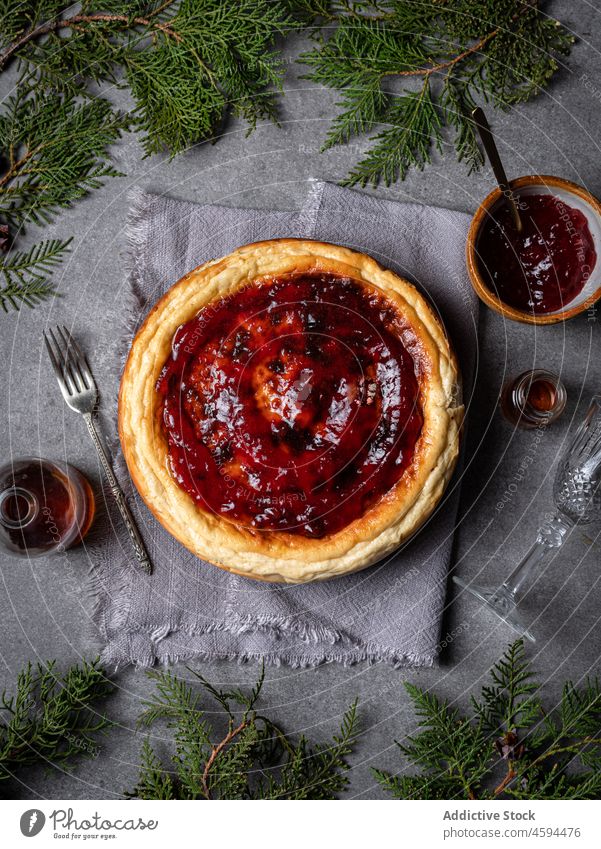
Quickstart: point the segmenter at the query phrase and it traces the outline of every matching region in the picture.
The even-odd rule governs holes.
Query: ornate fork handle
[[[125,496],[118,483],[112,470],[109,458],[101,441],[91,413],[84,413],[83,417],[95,446],[113,495],[131,538],[137,559],[142,567],[148,574],[152,574],[152,565],[144,543],[128,505]]]

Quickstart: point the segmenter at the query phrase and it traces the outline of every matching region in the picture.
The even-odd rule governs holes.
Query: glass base
[[[516,605],[515,596],[504,586],[493,588],[465,582],[464,580],[454,576],[452,581],[483,603],[516,632],[532,642],[536,642],[535,638],[524,623]]]

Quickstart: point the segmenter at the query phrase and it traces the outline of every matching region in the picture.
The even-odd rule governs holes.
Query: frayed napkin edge
[[[157,665],[170,665],[193,659],[202,662],[227,661],[243,665],[254,662],[276,667],[284,665],[295,669],[314,668],[330,663],[337,663],[347,668],[363,662],[370,666],[385,664],[395,669],[406,668],[433,668],[437,662],[437,656],[401,652],[376,646],[344,651],[334,651],[322,650],[319,657],[307,654],[287,652],[210,651],[195,645],[185,647],[181,645],[181,635],[185,629],[178,629],[170,637],[180,646],[171,648],[167,645],[159,648],[160,643],[170,642],[170,638],[153,639],[153,634],[127,633],[107,645],[101,656],[101,662],[115,672],[124,667],[132,665],[139,668],[150,668]],[[136,652],[128,650],[132,637],[137,638]],[[144,651],[140,651],[140,637],[148,639]]]

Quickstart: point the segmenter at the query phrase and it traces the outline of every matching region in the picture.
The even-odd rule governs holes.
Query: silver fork
[[[44,333],[44,340],[63,398],[72,410],[82,415],[95,446],[113,495],[131,538],[136,556],[140,564],[148,574],[152,574],[152,565],[144,543],[128,506],[124,495],[112,471],[110,460],[102,443],[92,415],[98,399],[98,388],[83,353],[66,328],[56,327],[56,336],[52,329]]]

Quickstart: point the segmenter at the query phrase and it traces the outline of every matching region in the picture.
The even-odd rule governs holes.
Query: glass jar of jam
[[[503,389],[501,395],[501,408],[505,416],[513,425],[524,428],[534,428],[548,424],[558,419],[565,409],[567,394],[565,387],[557,376],[545,370],[539,369],[533,369],[522,373],[508,382]]]
[[[34,457],[26,457],[14,461],[0,468],[0,544],[6,549],[17,554],[32,557],[64,550],[78,544],[88,531],[93,520],[95,509],[94,495],[86,478],[74,467]]]

